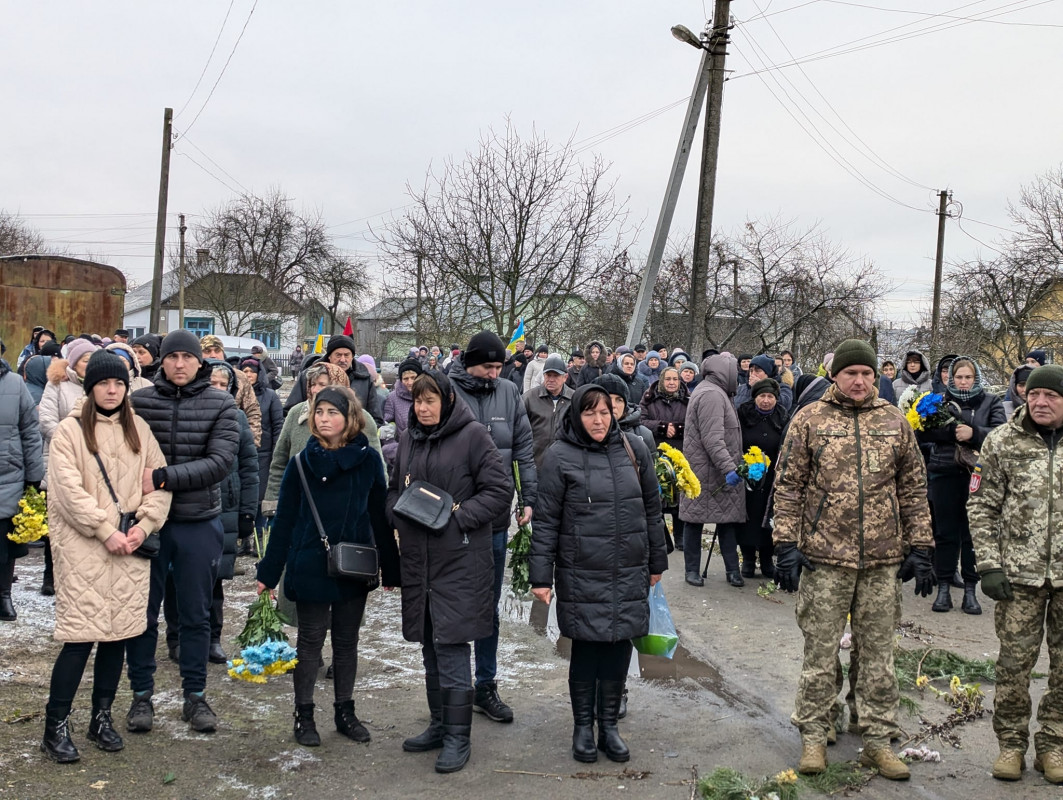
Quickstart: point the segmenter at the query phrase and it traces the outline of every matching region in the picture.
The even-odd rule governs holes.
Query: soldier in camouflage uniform
[[[776,578],[784,591],[799,591],[795,614],[805,639],[803,666],[792,721],[801,731],[803,749],[799,771],[813,775],[826,769],[826,746],[837,690],[835,679],[838,644],[851,610],[852,635],[860,653],[860,668],[856,677],[855,700],[865,745],[860,761],[893,780],[909,778],[909,770],[889,748],[890,732],[895,728],[899,691],[893,669],[894,614],[881,611],[896,608],[900,577],[917,579],[917,592],[925,596],[933,589],[932,538],[924,464],[913,431],[897,407],[877,397],[876,354],[866,342],[849,339],[836,348],[832,368],[835,383],[818,401],[795,413],[783,444],[775,487]]]
[[[993,726],[1001,749],[992,773],[1001,780],[1019,780],[1025,765],[1031,707],[1029,684],[1032,670],[1039,656],[1046,620],[1050,670],[1048,686],[1036,713],[1041,728],[1035,735],[1035,766],[1052,783],[1063,783],[1063,545],[1063,453],[1057,447],[1063,435],[1063,366],[1048,365],[1036,368],[1028,377],[1026,405],[986,438],[970,484],[968,514],[984,594],[996,600],[995,627],[1001,645],[997,663]]]

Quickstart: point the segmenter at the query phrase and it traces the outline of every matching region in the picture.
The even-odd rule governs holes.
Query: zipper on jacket
[[[607,463],[613,476],[614,516],[617,524],[614,529],[613,570],[613,623],[610,642],[616,643],[616,634],[619,624],[619,605],[616,590],[618,583],[618,564],[621,545],[620,534],[620,523],[621,517],[618,497],[619,489],[618,471],[613,468],[611,450],[607,444],[606,449]],[[620,436],[626,435],[621,431]]]
[[[1049,452],[1048,471],[1048,506],[1046,543],[1047,553],[1047,578],[1051,583],[1052,577],[1052,566],[1053,562],[1052,549],[1053,504],[1054,484],[1054,462],[1055,446],[1048,448]]]
[[[859,556],[858,565],[860,569],[864,568],[865,539],[864,534],[864,513],[863,509],[864,495],[862,476],[862,453],[859,424],[859,410],[855,408],[853,412],[854,420],[854,429],[856,442],[857,464],[859,537]]]

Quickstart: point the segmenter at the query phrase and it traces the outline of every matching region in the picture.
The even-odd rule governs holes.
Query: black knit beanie
[[[464,363],[465,367],[481,365],[487,363],[505,363],[507,355],[505,344],[497,334],[489,331],[481,331],[472,337],[464,353]]]
[[[242,360],[239,364],[239,368],[241,371],[246,368],[250,368],[254,370],[257,375],[260,370],[260,363],[257,359],[249,357]]]
[[[61,356],[61,347],[57,342],[53,341],[45,342],[45,345],[40,348],[40,355],[47,356],[57,357]]]
[[[149,352],[154,359],[159,358],[161,339],[155,334],[148,333],[132,340],[130,346],[138,346],[142,347]]]
[[[202,363],[203,358],[200,340],[190,331],[183,329],[178,329],[167,334],[163,339],[159,349],[159,356],[162,360],[169,354],[177,352],[186,352],[192,355]]]
[[[1026,382],[1027,397],[1033,389],[1048,389],[1063,396],[1063,365],[1049,364],[1033,369]]]
[[[82,383],[86,394],[91,394],[93,388],[97,383],[113,378],[120,380],[124,383],[128,392],[129,386],[129,368],[126,362],[118,356],[108,351],[102,350],[97,350],[90,356],[87,366],[85,375]]]
[[[356,352],[356,347],[352,338],[341,334],[332,336],[329,340],[326,347],[326,358],[332,354],[336,349],[349,349],[353,356]]]
[[[408,358],[400,363],[397,372],[400,381],[404,373],[412,371],[418,376],[423,374],[424,370],[419,360],[414,358]]]

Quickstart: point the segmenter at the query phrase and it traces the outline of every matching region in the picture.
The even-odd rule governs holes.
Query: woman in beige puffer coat
[[[141,494],[144,471],[165,467],[167,463],[147,423],[135,414],[128,399],[129,370],[123,358],[100,350],[91,355],[83,381],[86,396],[57,427],[52,437],[48,510],[57,581],[55,639],[64,643],[52,673],[42,751],[61,764],[78,760],[79,754],[70,739],[67,721],[77,688],[94,643],[98,643],[94,668],[92,720],[87,734],[102,750],[115,751],[125,746],[112,725],[110,710],[121,674],[126,641],[146,630],[151,562],[132,554],[148,535],[161,529],[169,512],[171,493],[162,490]],[[137,519],[126,532],[120,531],[120,512],[134,512]],[[107,485],[108,479],[118,500],[116,504]]]

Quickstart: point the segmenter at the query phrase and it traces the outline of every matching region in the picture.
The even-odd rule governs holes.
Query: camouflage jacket
[[[967,510],[979,572],[1002,568],[1012,583],[1029,586],[1042,586],[1046,580],[1054,587],[1063,586],[1063,528],[1060,524],[1063,506],[1063,452],[1050,449],[1029,418],[1027,407],[1022,407],[1008,422],[992,431],[983,444],[979,461],[972,476]]]
[[[821,399],[795,413],[783,443],[775,483],[774,542],[795,542],[811,561],[849,568],[866,568],[900,563],[912,546],[933,547],[924,462],[912,428],[898,409],[876,395],[858,406],[832,386]]]

